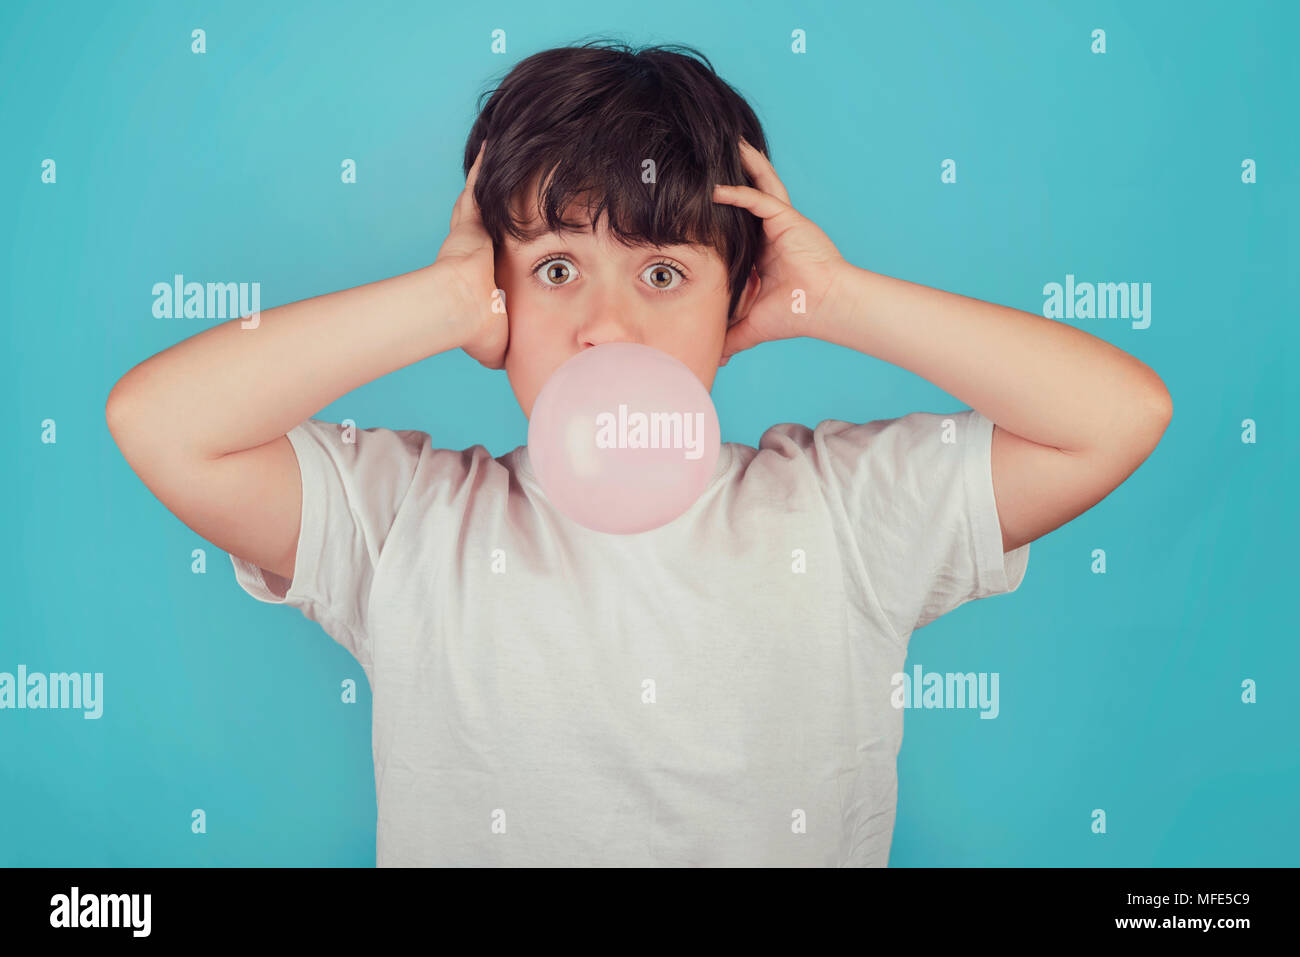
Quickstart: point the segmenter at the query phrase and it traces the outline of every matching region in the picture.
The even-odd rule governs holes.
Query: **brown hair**
[[[498,251],[506,233],[522,243],[559,228],[585,229],[588,224],[562,221],[563,210],[582,197],[594,225],[604,212],[613,238],[627,246],[705,245],[717,250],[728,270],[729,321],[764,243],[761,220],[745,209],[712,201],[714,183],[755,185],[743,170],[739,149],[740,136],[766,155],[766,139],[753,109],[715,71],[703,53],[677,43],[634,50],[620,41],[602,39],[538,52],[517,63],[495,88],[479,96],[480,111],[465,146],[464,171],[467,176],[485,137],[490,144],[474,190],[484,226]],[[544,224],[526,233],[512,212],[511,202],[541,170],[536,201]],[[645,160],[653,160],[655,183],[642,182]]]

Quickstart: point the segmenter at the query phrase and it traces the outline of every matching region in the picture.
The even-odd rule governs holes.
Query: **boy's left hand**
[[[756,265],[762,285],[746,316],[727,329],[721,365],[725,365],[732,355],[762,342],[808,335],[825,307],[841,276],[851,267],[823,231],[791,206],[788,194],[767,157],[741,137],[740,144],[742,163],[757,187],[715,184],[713,201],[745,208],[762,219],[767,243]],[[803,290],[802,311],[796,312],[794,290]]]

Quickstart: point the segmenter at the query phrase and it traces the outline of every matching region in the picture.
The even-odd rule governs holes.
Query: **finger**
[[[487,144],[486,138],[480,146],[479,153],[469,172],[464,193],[466,204],[465,215],[477,221],[481,219],[474,194]]]
[[[781,212],[792,208],[788,204],[774,196],[752,187],[723,184],[715,184],[713,201],[739,206],[748,210],[764,220],[770,218]]]
[[[478,171],[480,167],[487,143],[485,138],[481,143],[477,156],[468,173],[466,181],[468,186],[472,186],[476,179]]]
[[[480,145],[478,154],[467,175],[465,186],[453,207],[450,229],[455,229],[458,224],[466,218],[477,219],[479,215],[473,195],[474,188],[481,165],[487,143],[485,138]]]
[[[789,195],[771,163],[764,154],[742,137],[740,143],[742,161],[747,171],[754,180],[758,188],[777,197],[787,204],[791,205]]]
[[[722,356],[727,361],[738,352],[752,348],[761,341],[754,335],[747,320],[742,320],[727,330],[722,350]]]

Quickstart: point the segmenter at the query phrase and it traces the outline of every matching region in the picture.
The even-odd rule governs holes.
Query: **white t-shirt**
[[[973,599],[1017,590],[1026,572],[1029,544],[1004,555],[991,478],[991,421],[976,411],[917,413],[890,420],[773,425],[754,447],[724,442],[713,481],[688,511],[661,528],[629,537],[589,531],[553,508],[535,482],[525,445],[495,459],[484,446],[439,450],[421,430],[355,429],[350,443],[339,425],[308,419],[289,432],[304,482],[301,525],[293,583],[232,555],[237,582],[254,598],[297,607],[354,655],[372,683],[378,866],[886,866],[893,835],[903,715],[889,700],[913,630]]]

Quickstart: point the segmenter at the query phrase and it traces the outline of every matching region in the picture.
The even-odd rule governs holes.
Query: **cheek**
[[[562,308],[554,297],[541,290],[518,284],[512,295],[507,292],[507,309],[512,339],[516,337],[522,342],[528,342],[532,348],[547,349],[549,343],[556,341],[564,326]]]
[[[538,387],[566,353],[572,338],[570,325],[557,298],[540,290],[523,288],[511,296],[507,291],[507,312],[510,330],[508,360],[511,364],[512,372],[525,387]]]
[[[720,306],[710,300],[682,305],[671,327],[671,338],[680,347],[694,354],[705,354],[711,351],[716,353],[725,339],[727,328],[725,303]]]

